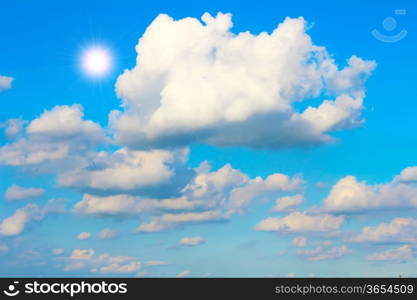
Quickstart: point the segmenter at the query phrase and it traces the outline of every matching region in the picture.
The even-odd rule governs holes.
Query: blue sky
[[[417,190],[415,101],[416,5],[413,1],[345,1],[339,4],[332,1],[259,1],[252,3],[229,1],[192,2],[90,1],[3,1],[0,5],[0,17],[6,26],[1,26],[0,79],[0,195],[0,276],[110,276],[193,277],[302,276],[415,276],[417,248]],[[83,68],[83,55],[92,47],[101,47],[109,54],[112,66],[102,77],[96,79]],[[370,33],[375,29],[389,38],[406,29],[407,35],[399,41],[390,43],[379,40]],[[397,23],[395,28],[387,28],[393,17]]]

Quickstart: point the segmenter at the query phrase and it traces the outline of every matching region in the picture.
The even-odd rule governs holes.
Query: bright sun
[[[105,48],[99,47],[91,47],[85,51],[82,57],[82,67],[87,74],[88,75],[94,77],[101,77],[107,74],[111,67],[111,62],[112,60],[109,52]]]

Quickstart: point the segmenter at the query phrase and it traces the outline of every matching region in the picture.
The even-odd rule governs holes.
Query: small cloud
[[[88,232],[82,232],[77,235],[77,239],[82,240],[86,240],[90,238],[91,236],[92,235]]]
[[[191,272],[189,270],[185,270],[181,272],[176,275],[176,277],[181,278],[187,277],[189,276]]]
[[[13,77],[5,76],[0,75],[0,92],[5,91],[12,88],[12,83],[14,79]]]
[[[45,190],[41,188],[27,187],[29,188],[22,187],[14,184],[7,189],[4,196],[6,200],[11,201],[36,198],[42,196],[45,192]]]
[[[74,249],[71,254],[70,259],[77,260],[88,260],[92,258],[95,252],[93,249]]]
[[[200,237],[183,237],[179,242],[180,245],[183,246],[192,247],[200,245],[206,242],[206,241],[204,238]]]

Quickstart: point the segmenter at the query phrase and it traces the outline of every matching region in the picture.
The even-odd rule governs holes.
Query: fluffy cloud
[[[401,243],[417,243],[417,220],[409,218],[395,218],[389,223],[382,223],[376,226],[368,226],[363,228],[360,233],[356,234],[349,239],[351,242],[364,243],[368,242],[379,243],[386,242]]]
[[[352,253],[352,250],[345,246],[341,246],[339,247],[335,246],[335,247],[328,248],[318,247],[313,249],[301,250],[297,251],[297,254],[303,258],[304,259],[311,261],[331,260],[334,259],[339,258],[348,254]]]
[[[402,171],[400,175],[395,177],[393,181],[385,184],[369,185],[365,182],[360,182],[353,176],[347,176],[338,181],[332,188],[327,198],[324,199],[324,209],[328,211],[339,212],[344,212],[363,211],[375,209],[394,208],[417,207],[417,189],[413,183],[413,173],[415,172],[413,168],[407,168]]]
[[[82,240],[86,240],[90,238],[91,237],[91,233],[87,232],[82,232],[77,235],[77,239]]]
[[[303,237],[297,237],[293,239],[292,244],[293,246],[298,247],[306,247],[307,245],[307,238]]]
[[[99,125],[91,121],[83,119],[83,109],[81,105],[76,104],[71,106],[56,106],[51,111],[46,111],[38,118],[31,121],[25,129],[25,136],[13,143],[8,144],[0,148],[0,164],[18,166],[39,164],[44,162],[62,159],[68,159],[68,156],[75,153],[82,153],[88,151],[94,146],[107,142],[103,132]]]
[[[74,249],[71,254],[70,259],[75,260],[88,260],[92,258],[95,252],[93,249]]]
[[[107,228],[102,230],[97,234],[97,238],[105,240],[107,239],[111,239],[117,236],[117,232],[113,230]]]
[[[40,221],[45,218],[48,214],[55,213],[60,213],[64,211],[64,209],[62,201],[53,199],[48,202],[49,203],[42,207],[34,204],[29,204],[22,208],[16,210],[14,214],[6,218],[0,222],[0,236],[14,236],[18,235],[23,232],[25,228],[30,222],[35,221]]]
[[[387,261],[404,262],[409,261],[413,259],[413,253],[412,249],[409,245],[405,245],[396,249],[388,250],[379,253],[375,253],[371,254],[367,257],[368,260],[373,261]]]
[[[231,15],[220,13],[213,17],[207,13],[202,16],[203,23],[193,18],[186,18],[177,21],[166,15],[159,15],[147,29],[136,47],[138,54],[135,67],[119,76],[116,86],[117,93],[123,100],[124,111],[113,111],[110,116],[110,123],[116,131],[116,138],[119,143],[133,147],[182,145],[192,143],[206,143],[222,146],[245,146],[261,148],[272,148],[329,142],[333,139],[326,133],[331,131],[354,127],[361,124],[360,114],[363,108],[364,82],[374,68],[376,63],[351,56],[345,68],[339,69],[325,48],[314,45],[306,32],[306,21],[301,18],[293,19],[287,18],[270,34],[265,32],[255,35],[248,32],[233,34],[230,30],[232,26]],[[317,107],[309,107],[301,113],[295,110],[294,103],[319,96],[322,92],[336,96],[335,100],[326,100]]]
[[[255,200],[262,199],[270,200],[280,194],[297,190],[303,182],[298,176],[292,178],[283,174],[272,174],[265,179],[258,177],[251,179],[245,174],[227,164],[218,170],[212,171],[210,166],[205,161],[194,171],[195,175],[182,189],[178,196],[167,198],[152,198],[123,194],[107,196],[84,194],[83,199],[74,206],[74,211],[78,213],[100,215],[117,215],[146,216],[150,217],[150,221],[142,224],[137,228],[137,232],[156,232],[187,224],[224,221],[230,218],[234,213],[243,212],[248,205]]]
[[[285,233],[308,232],[326,232],[337,231],[341,227],[344,222],[344,216],[335,216],[327,214],[313,215],[309,215],[299,212],[294,212],[282,218],[277,218],[271,217],[263,220],[255,226],[255,230],[260,231],[281,232]]]
[[[183,246],[192,247],[200,245],[206,242],[206,241],[204,238],[200,237],[184,237],[179,241],[179,245]]]
[[[110,153],[104,151],[97,153],[93,160],[88,162],[84,165],[59,175],[57,181],[60,186],[75,188],[92,193],[100,194],[141,193],[141,194],[158,193],[165,190],[170,191],[180,189],[193,173],[185,164],[188,154],[188,150],[178,150],[173,152],[160,150],[142,151],[134,151],[123,148],[109,154]]]
[[[90,271],[94,273],[107,274],[128,274],[137,272],[141,268],[142,264],[137,258],[128,256],[112,256],[106,253],[97,256],[93,249],[74,249],[70,257],[68,257],[68,264],[64,267],[64,271],[70,271],[77,270],[89,267]]]
[[[0,92],[10,89],[12,87],[12,83],[14,79],[13,77],[5,76],[0,75]]]
[[[303,203],[304,199],[304,195],[302,194],[296,194],[298,195],[291,196],[287,196],[276,199],[276,204],[272,210],[276,212],[286,212],[294,210],[297,207]]]
[[[6,191],[4,196],[6,200],[15,201],[13,200],[29,199],[38,197],[44,194],[44,189],[40,188],[35,188],[31,187],[27,188],[21,187],[17,185],[11,185]]]
[[[291,178],[286,175],[282,174],[272,174],[264,180],[260,177],[256,177],[254,180],[249,181],[247,185],[234,189],[231,193],[230,200],[230,204],[229,204],[231,212],[240,212],[251,202],[255,199],[261,199],[267,197],[273,197],[283,192],[292,191],[300,187],[303,182],[300,178],[296,177],[295,178]]]

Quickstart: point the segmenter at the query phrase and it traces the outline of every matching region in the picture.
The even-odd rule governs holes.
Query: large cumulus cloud
[[[110,113],[110,122],[115,131],[118,142],[131,147],[183,145],[193,143],[206,143],[222,146],[245,146],[257,148],[275,148],[289,146],[318,144],[332,141],[329,132],[353,127],[361,124],[361,112],[363,108],[364,82],[375,66],[374,62],[366,61],[352,55],[346,67],[339,69],[324,47],[315,46],[306,31],[306,21],[302,18],[287,18],[270,33],[263,32],[257,35],[246,32],[235,34],[231,32],[232,23],[230,14],[219,13],[215,18],[206,13],[202,17],[203,23],[194,18],[186,18],[177,21],[166,15],[159,15],[147,29],[136,46],[137,55],[136,66],[119,76],[116,87],[118,96],[123,99],[123,110]],[[329,98],[316,107],[311,106],[301,111],[296,110],[295,103],[325,95]]]

